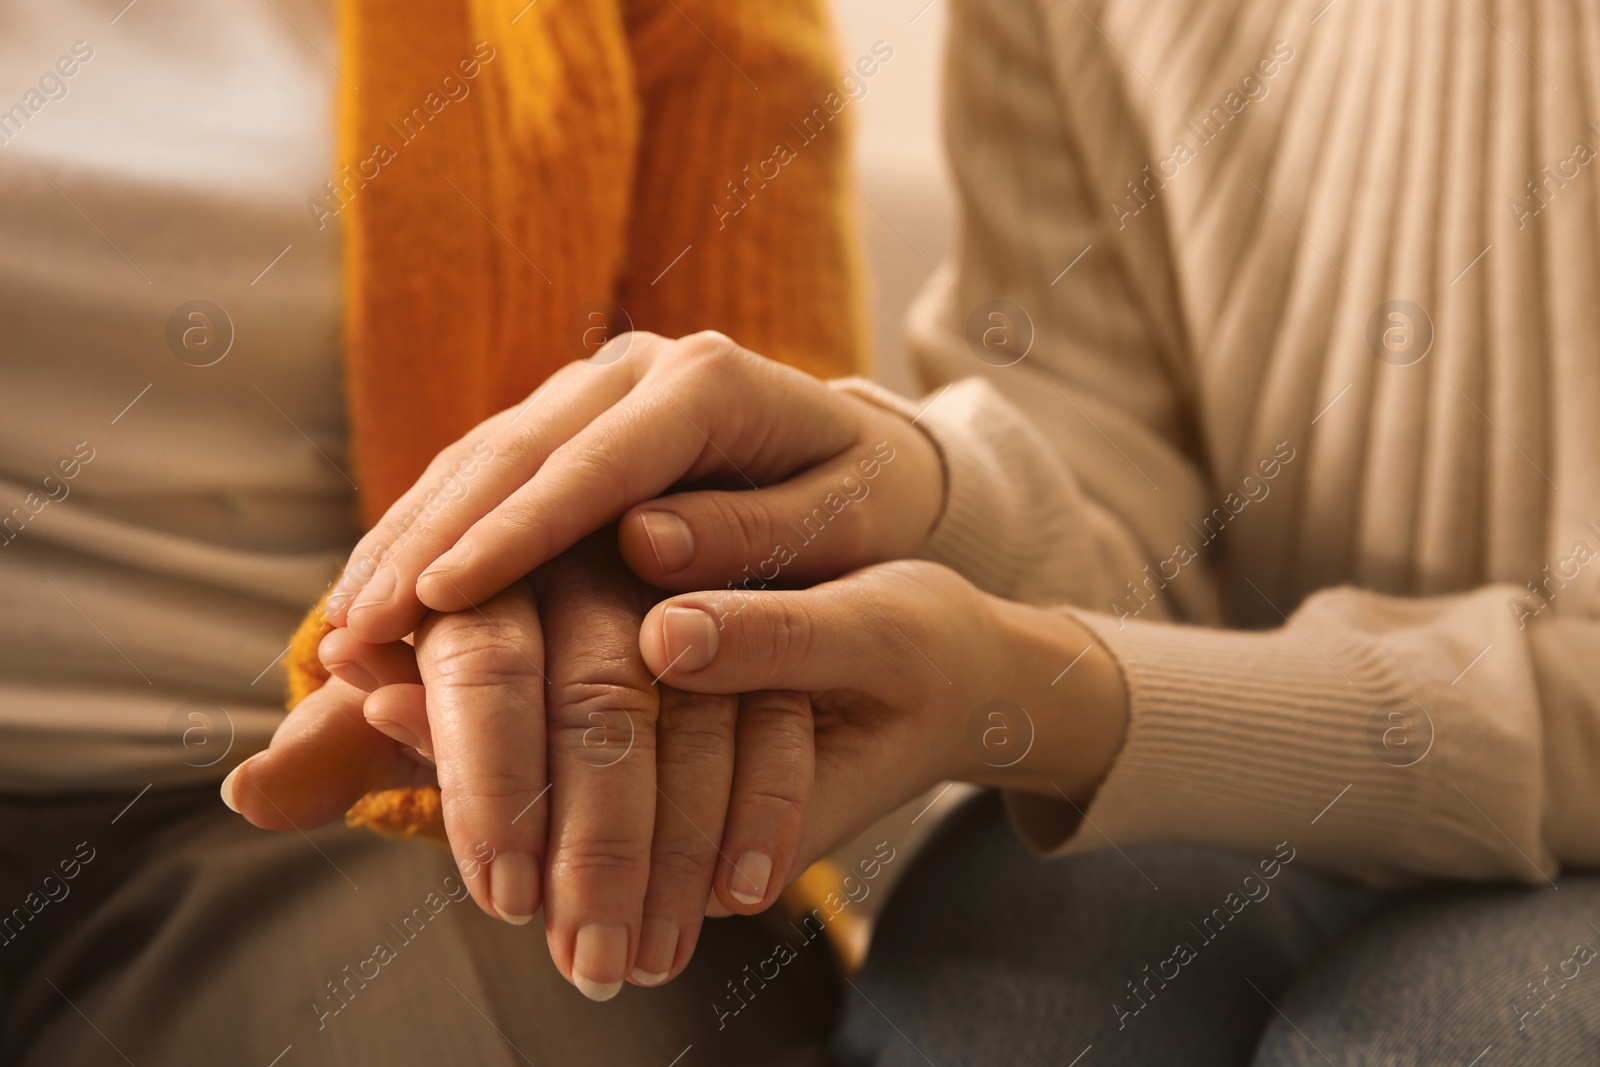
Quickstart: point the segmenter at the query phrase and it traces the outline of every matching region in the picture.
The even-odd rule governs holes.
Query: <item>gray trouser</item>
[[[745,966],[770,958],[773,937],[745,920],[710,922],[691,970],[666,989],[626,989],[609,1004],[590,1004],[555,973],[537,924],[517,930],[487,919],[461,894],[443,853],[331,827],[301,835],[257,832],[225,810],[210,789],[148,794],[121,815],[128,798],[0,799],[0,1063],[21,1065],[320,1065],[815,1064],[827,1061],[819,1011],[807,999],[826,977],[822,944],[812,944],[773,982],[750,987]],[[1260,859],[1181,848],[1143,848],[1040,863],[1015,841],[991,797],[963,809],[916,863],[885,914],[866,970],[847,988],[831,1056],[841,1064],[1125,1064],[1467,1064],[1600,1063],[1600,978],[1574,948],[1600,943],[1600,878],[1568,876],[1559,891],[1471,886],[1396,899],[1320,877],[1291,862],[1264,878]],[[733,1017],[719,1010],[739,982],[748,1006]]]
[[[337,825],[302,834],[258,831],[222,806],[214,788],[146,795],[119,817],[131,797],[35,800],[0,796],[0,1064],[33,1067],[169,1067],[357,1065],[365,1067],[639,1064],[661,1067],[719,1063],[825,1064],[819,1025],[806,1008],[807,981],[830,969],[820,937],[785,967],[785,980],[759,992],[737,1016],[718,1017],[729,988],[773,952],[772,939],[750,920],[709,920],[696,957],[683,978],[664,989],[625,988],[611,1003],[592,1004],[560,977],[549,957],[540,923],[517,929],[487,918],[469,899],[444,851],[425,844],[391,842]]]
[[[917,860],[882,917],[866,967],[848,991],[834,1056],[841,1065],[1217,1065],[1378,1067],[1600,1064],[1600,875],[1569,872],[1556,890],[1505,885],[1458,886],[1404,895],[1386,894],[1315,875],[1292,861],[1265,879],[1259,858],[1173,846],[1132,848],[1041,863],[1009,833],[997,800],[988,795],[957,814]]]

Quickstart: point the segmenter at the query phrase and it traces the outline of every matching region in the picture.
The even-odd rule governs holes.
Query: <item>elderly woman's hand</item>
[[[1122,742],[1126,699],[1116,665],[1071,616],[994,599],[937,564],[903,562],[878,566],[796,592],[710,591],[675,597],[650,607],[651,594],[603,559],[610,546],[602,534],[556,563],[536,581],[537,605],[521,583],[471,611],[430,617],[410,646],[363,646],[346,633],[330,635],[325,653],[339,675],[295,710],[272,744],[234,784],[235,802],[253,822],[278,829],[330,820],[365,791],[430,780],[431,772],[404,754],[414,748],[436,761],[451,842],[459,857],[494,857],[470,888],[487,913],[521,922],[543,903],[553,959],[590,997],[608,998],[625,977],[650,986],[675,976],[690,960],[709,899],[733,912],[760,912],[810,863],[939,780],[961,779],[1087,802]]]
[[[605,1000],[626,977],[646,986],[666,981],[688,965],[707,911],[755,913],[775,900],[797,855],[813,776],[809,707],[795,694],[700,695],[656,685],[639,652],[639,624],[658,594],[626,572],[610,535],[594,536],[475,609],[426,617],[411,644],[365,645],[340,629],[325,637],[322,655],[336,677],[296,708],[265,755],[253,759],[231,781],[232,802],[256,824],[278,829],[330,821],[368,790],[437,782],[449,842],[475,899],[488,914],[520,925],[542,908],[553,960],[586,995]]]
[[[798,371],[744,351],[721,334],[700,334],[675,341],[643,333],[619,336],[591,361],[567,366],[526,402],[490,418],[441,454],[417,483],[358,544],[328,606],[328,618],[371,643],[395,641],[415,629],[427,608],[452,612],[483,601],[602,526],[619,521],[621,550],[634,572],[656,587],[679,590],[719,588],[741,578],[802,583],[829,578],[860,566],[915,555],[943,507],[942,468],[933,444],[907,420]]]

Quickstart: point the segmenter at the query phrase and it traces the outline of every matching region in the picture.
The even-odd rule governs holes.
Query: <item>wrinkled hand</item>
[[[698,334],[676,341],[637,332],[614,339],[594,359],[561,369],[530,399],[487,420],[446,450],[358,544],[327,608],[329,620],[371,643],[392,642],[415,630],[427,608],[452,612],[483,601],[605,524],[618,522],[622,553],[634,572],[656,587],[679,590],[722,587],[748,570],[770,582],[779,569],[787,583],[825,579],[867,564],[915,555],[942,509],[942,466],[932,443],[909,421],[800,372],[745,351],[719,333]],[[691,490],[656,499],[676,486]]]
[[[522,924],[543,906],[552,956],[562,971],[591,998],[611,997],[625,977],[649,986],[673,977],[689,962],[712,894],[725,910],[752,914],[769,905],[793,873],[811,781],[810,715],[804,699],[793,694],[699,695],[656,686],[638,651],[639,624],[656,594],[626,572],[607,533],[589,540],[476,609],[426,617],[414,644],[364,645],[342,630],[328,635],[321,653],[336,677],[292,712],[266,755],[252,759],[234,784],[240,808],[253,823],[274,828],[329,821],[367,790],[437,781],[452,849],[476,901],[491,915]],[[492,855],[485,874],[472,860]]]

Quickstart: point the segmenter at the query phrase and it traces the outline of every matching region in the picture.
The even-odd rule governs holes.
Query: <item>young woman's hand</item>
[[[369,643],[392,642],[415,630],[426,609],[454,612],[483,601],[601,527],[618,521],[622,553],[635,573],[654,586],[669,589],[719,588],[746,575],[805,584],[869,564],[915,555],[942,510],[942,467],[933,443],[906,419],[791,368],[751,354],[720,334],[706,333],[675,340],[637,332],[616,338],[589,361],[568,365],[525,402],[490,418],[445,451],[357,546],[327,609],[327,617]],[[777,553],[777,545],[805,541],[799,553]]]
[[[647,667],[677,689],[710,694],[778,689],[808,693],[814,710],[815,778],[802,847],[793,874],[941,780],[960,780],[1026,791],[1085,806],[1123,743],[1127,697],[1118,668],[1087,630],[1066,614],[1000,600],[980,591],[950,569],[927,562],[903,561],[875,566],[805,590],[786,592],[728,590],[685,594],[654,605],[639,638]]]

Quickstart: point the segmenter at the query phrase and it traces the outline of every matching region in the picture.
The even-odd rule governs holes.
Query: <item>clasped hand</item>
[[[553,961],[587,996],[605,1000],[626,980],[653,986],[676,976],[689,962],[705,915],[761,912],[814,859],[938,781],[955,778],[1086,797],[1121,743],[1122,698],[1114,669],[1072,619],[990,598],[944,567],[911,560],[941,510],[942,472],[933,444],[904,418],[707,334],[676,341],[635,333],[592,362],[569,365],[526,402],[491,418],[450,447],[357,546],[329,603],[321,656],[334,677],[291,712],[267,751],[244,763],[226,786],[232,802],[253,823],[274,830],[332,821],[369,790],[436,783],[451,847],[482,910],[509,923],[526,923],[542,908]],[[972,714],[993,699],[1070,707],[1040,724],[1031,765],[998,765],[969,737]],[[1087,648],[1096,653],[1065,690],[1047,684],[1055,670]]]

